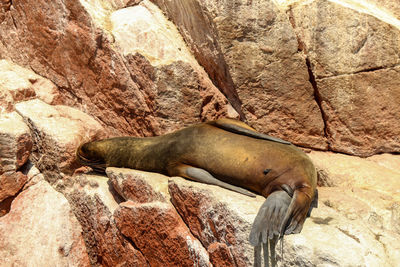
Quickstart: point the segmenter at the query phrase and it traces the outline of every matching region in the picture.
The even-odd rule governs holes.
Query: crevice
[[[202,241],[192,230],[185,220],[183,216],[183,214],[181,214],[175,205],[173,200],[172,197],[170,197],[169,201],[176,212],[186,226],[187,228],[194,238],[196,238],[205,250],[210,258],[207,247],[205,245]],[[170,187],[168,184],[168,192],[170,196],[172,195],[171,190],[170,192]],[[179,190],[181,189],[177,188],[178,191],[181,191]]]
[[[123,234],[122,233],[118,228],[119,227],[116,227],[121,235],[124,239],[126,241],[137,251],[141,254],[146,261],[147,266],[150,266],[150,264],[148,260],[143,253],[137,246],[134,242],[133,240],[132,240],[128,237]]]
[[[318,88],[315,77],[312,71],[312,68],[311,63],[308,57],[306,57],[306,63],[309,76],[309,81],[311,84],[313,88],[314,92],[314,98],[318,106],[322,116],[322,118],[324,125],[324,136],[327,140],[328,144],[329,147],[328,131],[327,122],[327,116],[324,111],[322,105],[322,97],[318,89]]]
[[[346,235],[353,239],[357,242],[360,243],[360,239],[354,235],[343,229],[338,228],[338,230],[345,234]]]

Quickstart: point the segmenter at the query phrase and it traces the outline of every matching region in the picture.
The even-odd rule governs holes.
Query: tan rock
[[[363,12],[362,2],[360,6],[354,6],[355,1],[336,1],[338,2],[316,0],[299,6],[292,9],[293,20],[301,42],[311,63],[312,70],[317,79],[342,74],[347,74],[374,69],[394,66],[400,64],[400,47],[398,41],[400,37],[400,30],[383,21],[376,14],[378,10],[371,10],[370,15]],[[353,2],[353,5],[345,6],[346,2]]]
[[[323,266],[328,264],[336,266],[393,266],[400,259],[399,244],[396,240],[399,236],[397,219],[398,213],[398,201],[376,191],[356,188],[354,192],[347,188],[319,188],[320,194],[319,208],[313,209],[311,217],[306,220],[301,234],[285,236],[283,261],[280,249],[276,249],[281,266]],[[228,247],[236,264],[240,266],[253,266],[253,248],[247,241],[251,225],[259,208],[265,199],[261,197],[254,199],[213,186],[190,182],[174,177],[169,184],[172,200],[176,208],[195,236],[199,238],[211,254],[209,258],[214,259],[214,251],[218,248],[225,252],[224,245]]]
[[[2,266],[10,266],[14,265],[23,266],[90,266],[89,260],[81,233],[82,229],[72,212],[67,200],[61,194],[57,192],[46,182],[42,181],[19,194],[13,201],[11,211],[0,219],[0,256],[2,260]]]
[[[205,119],[211,119],[222,115],[237,117],[237,113],[229,114],[233,109],[226,99],[212,83],[205,72],[199,65],[189,51],[175,26],[164,17],[161,11],[154,5],[147,1],[143,1],[138,5],[113,12],[110,18],[112,25],[112,33],[123,55],[139,54],[145,57],[154,68],[155,96],[155,111],[163,132],[168,132]]]
[[[387,152],[400,152],[400,122],[397,115],[400,114],[400,108],[398,104],[400,101],[400,67],[390,69],[384,69],[371,72],[366,72],[350,75],[346,75],[318,80],[317,82],[322,102],[322,107],[326,116],[328,139],[330,142],[330,147],[335,151],[343,152],[355,155],[368,156],[378,153]]]
[[[207,13],[202,7],[197,0],[177,1],[152,0],[159,8],[163,10],[170,20],[172,20],[179,30],[180,33],[191,50],[199,63],[205,70],[213,82],[224,94],[239,113],[241,112],[241,102],[238,95],[223,54],[222,54],[220,46],[216,39],[217,33]]]
[[[129,169],[117,168],[107,168],[106,172],[113,186],[118,193],[126,200],[131,200],[136,203],[147,203],[157,201],[161,202],[165,202],[169,199],[168,186],[168,178],[163,175],[155,173],[151,173],[151,179],[148,179],[150,173],[141,171]]]
[[[7,60],[0,60],[0,101],[2,108],[6,111],[12,111],[15,103],[28,100],[36,97],[49,104],[52,104],[58,101],[59,94],[55,85],[50,81],[36,74],[30,70],[19,66]]]
[[[235,1],[235,3],[210,0],[206,1],[185,1],[185,4],[175,1],[154,0],[178,26],[201,64],[205,67],[209,74],[214,72],[221,73],[227,63],[225,78],[227,82],[224,87],[230,87],[229,76],[231,76],[243,106],[243,111],[250,125],[260,131],[287,139],[302,146],[326,149],[327,145],[324,136],[324,125],[320,110],[314,99],[314,91],[311,85],[304,56],[298,52],[298,45],[295,34],[285,14],[277,9],[272,1]],[[210,65],[215,63],[222,64],[214,70]]]
[[[21,116],[14,112],[9,113],[4,113],[0,114],[0,174],[7,172],[15,171],[21,168],[25,163],[28,159],[32,149],[32,141],[29,127],[25,124]]]
[[[33,154],[35,164],[39,169],[52,183],[63,173],[68,174],[72,174],[74,167],[78,166],[76,160],[75,155],[77,147],[83,142],[104,137],[104,130],[98,122],[88,115],[80,111],[70,107],[64,106],[51,106],[39,100],[30,100],[32,101],[21,102],[16,105],[16,110],[24,119],[28,124],[34,137],[33,139],[35,150]]]
[[[319,184],[323,186],[335,186],[349,188],[353,188],[372,189],[376,191],[399,200],[400,200],[400,179],[399,166],[397,167],[397,171],[386,168],[370,160],[352,156],[334,153],[313,151],[309,155],[317,169],[324,172],[327,176],[326,184]]]
[[[400,95],[399,70],[400,56],[400,20],[383,6],[389,7],[394,13],[400,6],[396,1],[362,1],[345,0],[341,1],[301,1],[290,10],[290,19],[296,30],[301,48],[305,53],[309,61],[309,68],[315,77],[318,100],[324,115],[326,127],[326,133],[331,150],[362,156],[369,156],[379,152],[400,152],[399,125],[398,119]]]

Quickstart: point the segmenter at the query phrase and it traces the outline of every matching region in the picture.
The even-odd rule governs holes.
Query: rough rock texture
[[[104,130],[98,122],[83,112],[67,106],[52,106],[45,103],[40,100],[37,99],[18,103],[15,107],[18,113],[22,116],[29,127],[33,138],[34,146],[33,156],[35,164],[41,172],[47,174],[50,181],[54,182],[60,175],[73,173],[73,169],[78,166],[75,157],[76,149],[82,143],[94,139],[105,137]]]
[[[86,173],[89,168],[76,169],[75,150],[80,143],[101,137],[126,135],[147,136],[162,134],[192,123],[223,116],[236,117],[245,115],[249,123],[260,131],[286,139],[309,150],[319,174],[319,208],[314,209],[301,234],[285,237],[283,266],[397,266],[400,261],[400,157],[389,153],[400,152],[399,128],[400,79],[400,5],[398,0],[266,0],[205,1],[125,0],[18,1],[0,0],[0,265],[105,266],[164,266],[168,265],[225,266],[253,266],[253,249],[247,240],[252,222],[264,198],[251,198],[216,187],[139,171],[109,168],[108,177]],[[347,153],[352,155],[311,151],[309,148]],[[364,159],[353,155],[371,156]]]
[[[153,67],[153,75],[155,84],[154,93],[155,114],[159,119],[160,127],[164,132],[168,132],[202,119],[210,119],[215,117],[215,112],[219,115],[228,115],[236,117],[237,113],[233,111],[232,107],[221,93],[212,83],[205,72],[190,53],[174,25],[166,19],[158,8],[148,1],[142,1],[139,5],[119,10],[112,13],[110,19],[112,26],[112,33],[123,55],[130,55],[139,54],[144,56]]]
[[[365,1],[358,7],[353,5],[349,7],[343,5],[342,1],[335,3],[317,0],[309,3],[297,6],[290,10],[291,21],[297,32],[300,47],[306,54],[310,70],[315,78],[315,85],[317,92],[317,99],[321,106],[326,125],[326,133],[332,150],[343,152],[355,155],[368,156],[376,153],[400,151],[400,142],[399,135],[400,123],[398,119],[400,95],[399,76],[400,50],[400,24],[397,18],[397,28],[390,13],[381,13],[376,9],[367,6]],[[393,1],[388,1],[393,6],[400,7]]]
[[[226,62],[229,71],[225,77],[232,76],[239,97],[243,104],[243,111],[250,125],[263,132],[288,139],[297,144],[326,150],[327,146],[324,136],[324,125],[320,110],[314,99],[314,91],[309,79],[305,59],[302,54],[298,52],[298,45],[294,31],[285,14],[279,11],[272,1],[193,1],[186,1],[184,5],[176,1],[154,0],[178,26],[187,41],[195,52],[206,59],[199,61],[209,73],[213,71],[207,64],[216,60],[222,64]],[[206,41],[198,37],[202,32],[198,33],[198,28],[207,34]],[[218,45],[211,46],[210,42]],[[206,25],[206,29],[201,25]]]
[[[90,266],[88,257],[81,233],[82,229],[72,212],[70,206],[64,196],[55,191],[47,182],[43,181],[26,190],[16,197],[12,204],[11,211],[6,215],[0,218],[0,256],[2,266]]]
[[[151,27],[159,28],[158,32],[166,32],[173,31],[173,25],[158,24],[159,20],[152,19],[149,11],[144,12],[142,17],[137,18],[143,22],[138,25],[120,22],[118,17],[126,18],[123,13],[128,15],[136,9],[146,9],[149,5],[118,10],[124,3],[117,1],[106,3],[102,1],[71,1],[65,4],[61,1],[54,1],[50,3],[46,1],[17,2],[12,5],[0,27],[2,38],[0,46],[0,58],[7,58],[21,65],[30,67],[37,73],[49,79],[56,84],[62,96],[63,104],[73,105],[97,117],[111,134],[151,135],[163,133],[181,126],[181,121],[186,124],[223,115],[237,116],[226,99],[213,85],[203,70],[197,70],[186,64],[180,64],[180,59],[155,69],[145,56],[151,55],[133,49],[128,52],[121,47],[119,36],[135,36],[128,41],[132,44],[149,43],[155,45],[162,51],[173,47],[179,53],[184,54],[186,49],[176,36],[173,41],[168,38],[159,38],[163,35],[133,35],[146,28],[134,30],[138,26],[144,26],[149,23]],[[185,112],[179,117],[171,113],[170,106],[166,107],[164,100],[168,100],[171,105],[179,105]],[[134,24],[135,20],[130,17],[129,21]],[[157,100],[165,105],[156,105]]]
[[[60,101],[59,97],[59,93],[55,85],[50,81],[36,74],[32,71],[21,67],[7,60],[0,60],[0,113],[5,111],[8,112],[12,111],[15,103],[21,101],[28,100],[36,97],[49,104],[54,104]]]
[[[0,113],[0,174],[6,172],[15,171],[21,168],[25,163],[28,159],[32,149],[32,139],[30,133],[29,127],[25,124],[21,116],[14,112],[9,113]]]
[[[241,109],[241,103],[224,57],[219,44],[216,40],[217,33],[209,15],[202,8],[197,0],[177,1],[151,0],[158,5],[175,24],[178,28],[180,33],[192,51],[199,64],[203,67],[217,87],[224,93],[235,108],[243,116]]]
[[[103,176],[84,175],[75,178],[79,181],[70,187],[65,189],[64,193],[71,204],[74,213],[82,227],[83,231],[83,236],[92,266],[147,266],[146,260],[143,256],[141,252],[136,249],[125,239],[117,228],[112,214],[117,207],[120,200],[109,186],[107,182],[107,178]]]
[[[113,213],[119,230],[132,241],[135,245],[145,256],[151,266],[175,266],[179,265],[186,266],[211,266],[207,252],[199,241],[192,234],[179,215],[176,211],[173,205],[169,202],[170,196],[168,192],[168,177],[162,175],[143,172],[126,169],[108,168],[107,173],[117,191],[121,193],[128,201],[121,204],[118,209]],[[134,187],[139,184],[141,187]]]

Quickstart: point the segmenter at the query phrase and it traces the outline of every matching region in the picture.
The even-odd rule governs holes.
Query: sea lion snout
[[[85,166],[88,166],[97,171],[104,172],[106,167],[106,163],[103,157],[98,149],[96,149],[96,146],[94,142],[90,142],[82,144],[78,147],[76,154],[77,160],[78,158],[79,163]]]

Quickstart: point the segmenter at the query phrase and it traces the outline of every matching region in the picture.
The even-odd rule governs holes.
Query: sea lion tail
[[[260,255],[261,243],[263,244],[265,266],[269,266],[269,258],[271,258],[271,265],[275,266],[276,262],[275,253],[275,248],[277,241],[277,239],[283,237],[283,234],[281,226],[284,222],[285,217],[292,200],[291,196],[287,192],[282,190],[283,191],[276,191],[270,194],[260,208],[253,223],[253,224],[249,238],[250,243],[255,247],[255,262],[260,262],[257,255]],[[268,250],[268,242],[270,246],[269,253]]]

